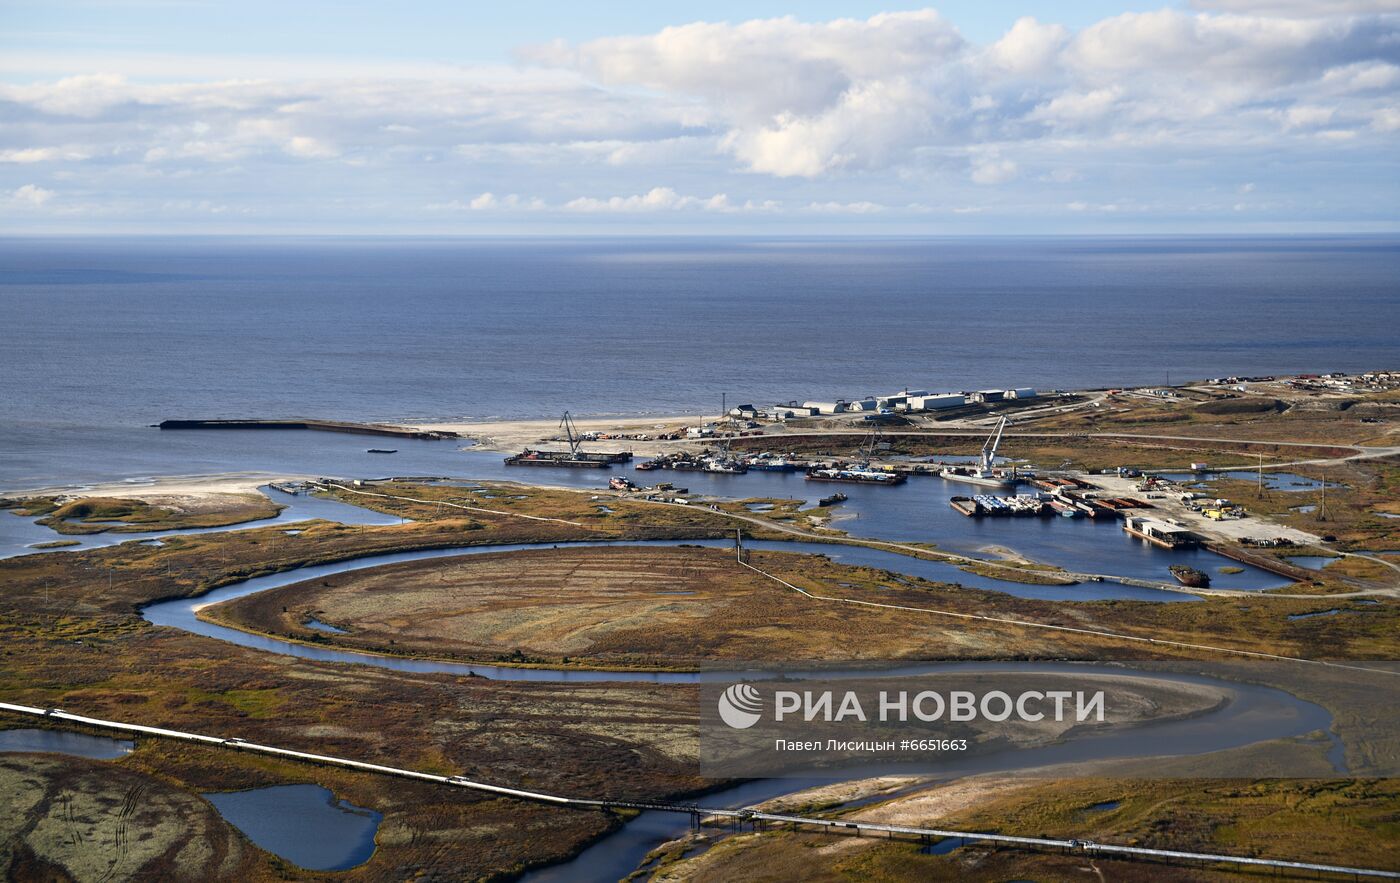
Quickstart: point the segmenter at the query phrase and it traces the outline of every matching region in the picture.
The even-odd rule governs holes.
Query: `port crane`
[[[1008,421],[1004,415],[1000,420],[994,433],[988,439],[981,451],[980,468],[983,473],[991,473],[993,468],[997,449]]]
[[[581,447],[582,440],[578,433],[570,412],[566,410],[563,414],[560,424],[560,428],[564,429],[569,447],[570,453],[573,458],[578,459]]]

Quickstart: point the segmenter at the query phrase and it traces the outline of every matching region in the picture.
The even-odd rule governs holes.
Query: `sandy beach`
[[[233,472],[204,475],[167,476],[83,485],[62,485],[5,491],[10,496],[115,497],[156,502],[182,498],[193,500],[222,495],[239,495],[258,494],[259,488],[273,481],[291,481],[308,479],[315,476],[256,472]]]
[[[637,455],[654,455],[676,445],[677,441],[655,440],[655,436],[675,432],[684,433],[688,427],[718,421],[719,417],[712,415],[590,417],[574,419],[578,432],[614,435],[647,435],[654,440],[616,438],[585,442],[585,450],[630,450]],[[527,447],[564,447],[564,431],[558,419],[548,419],[406,424],[414,429],[455,432],[474,442],[476,449],[514,453]]]

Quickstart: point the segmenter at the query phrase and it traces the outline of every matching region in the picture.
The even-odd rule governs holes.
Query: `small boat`
[[[392,454],[397,453],[397,449],[391,449],[369,448],[366,452],[376,454]]]
[[[821,498],[818,502],[819,506],[823,507],[827,507],[838,504],[847,500],[848,496],[840,491],[826,497]]]
[[[1172,575],[1181,585],[1192,588],[1204,588],[1209,587],[1210,581],[1209,575],[1202,571],[1185,565],[1175,564],[1168,567]]]
[[[622,491],[631,491],[636,489],[636,485],[628,479],[619,476],[615,476],[609,479],[609,488]]]

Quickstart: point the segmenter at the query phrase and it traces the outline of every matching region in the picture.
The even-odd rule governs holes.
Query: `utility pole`
[[[1317,520],[1320,522],[1327,520],[1325,504],[1325,494],[1327,483],[1325,471],[1321,480],[1320,497]]]

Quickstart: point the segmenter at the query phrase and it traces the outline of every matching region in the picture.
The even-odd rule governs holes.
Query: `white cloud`
[[[1006,183],[1016,178],[1019,172],[1019,167],[1014,161],[998,158],[994,156],[987,156],[976,159],[973,163],[970,177],[975,183],[987,185]]]
[[[340,156],[340,151],[332,145],[310,136],[295,136],[285,143],[284,150],[290,155],[305,159],[325,159]]]
[[[637,35],[530,48],[517,67],[270,62],[264,67],[167,57],[142,68],[113,57],[50,59],[44,66],[70,74],[43,81],[0,80],[0,195],[37,180],[63,189],[62,212],[86,193],[120,193],[103,201],[114,217],[134,207],[196,213],[205,201],[234,217],[250,205],[347,219],[352,203],[367,217],[417,217],[427,204],[440,220],[521,212],[649,214],[656,218],[764,212],[797,217],[806,212],[908,214],[911,205],[976,205],[988,216],[1024,210],[1062,216],[1068,191],[1086,212],[1193,201],[1256,179],[1272,205],[1331,219],[1365,202],[1373,216],[1391,217],[1400,201],[1400,16],[1374,14],[1385,4],[1297,0],[1201,0],[1202,12],[1179,7],[1113,16],[1079,30],[1023,17],[985,45],[974,45],[931,9],[812,23],[791,17],[729,23],[699,22]]]
[[[1009,31],[988,49],[987,55],[997,66],[1024,76],[1049,69],[1069,40],[1070,32],[1064,26],[1056,24],[1042,24],[1032,17],[1024,17],[1017,20]]]
[[[1315,17],[1355,14],[1376,14],[1390,12],[1400,12],[1400,0],[1192,0],[1191,6],[1196,9],[1203,10],[1268,15]]]
[[[12,206],[23,208],[36,209],[41,208],[55,196],[54,192],[33,184],[25,184],[8,193],[8,200]]]
[[[805,211],[822,214],[853,214],[858,215],[878,213],[885,210],[885,206],[868,201],[848,202],[826,201],[828,202],[812,202],[805,207]]]
[[[1093,204],[1082,201],[1074,201],[1066,205],[1067,209],[1073,212],[1080,213],[1088,212],[1109,213],[1115,213],[1119,211],[1121,207],[1118,203],[1109,203]]]
[[[1039,105],[1027,115],[1027,119],[1055,123],[1066,123],[1077,124],[1099,120],[1112,111],[1122,94],[1121,89],[1110,87],[1084,92],[1065,92]]]
[[[1400,107],[1388,107],[1376,111],[1372,118],[1371,124],[1372,128],[1380,132],[1393,132],[1400,131]]]
[[[672,211],[686,209],[695,209],[711,211],[725,211],[731,208],[728,198],[724,193],[708,197],[682,196],[670,187],[656,187],[642,194],[602,198],[582,197],[571,200],[563,205],[564,210],[573,212],[602,213],[622,213]]]
[[[1300,105],[1289,108],[1284,113],[1284,122],[1290,128],[1316,128],[1327,125],[1332,120],[1336,113],[1335,108],[1318,106]]]
[[[78,148],[42,147],[44,148],[25,148],[0,150],[0,163],[29,164],[46,162],[81,161],[89,158],[91,154],[86,150]]]

